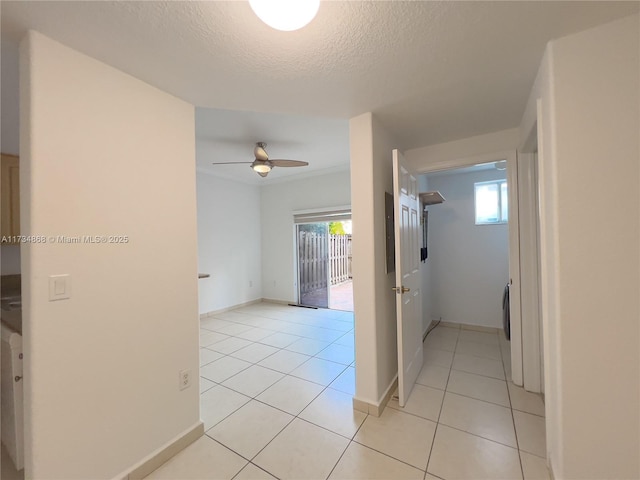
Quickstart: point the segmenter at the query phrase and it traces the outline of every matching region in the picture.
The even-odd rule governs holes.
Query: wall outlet
[[[250,279],[249,283],[249,287],[252,287],[253,285],[253,283]]]
[[[179,390],[183,390],[191,386],[192,380],[191,370],[189,369],[184,369],[186,370],[181,370],[179,373]]]

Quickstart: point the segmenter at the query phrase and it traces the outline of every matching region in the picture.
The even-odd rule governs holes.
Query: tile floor
[[[504,379],[509,376],[508,344],[501,334],[439,326],[425,340],[424,366],[405,408],[392,399],[379,419],[351,409],[354,390],[353,313],[328,310],[313,310],[262,303],[201,320],[201,414],[207,434],[152,473],[148,479],[380,479],[549,479],[545,463],[544,406],[540,396],[528,393]]]

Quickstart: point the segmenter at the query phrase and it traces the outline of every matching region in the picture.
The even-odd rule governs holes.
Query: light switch
[[[71,278],[69,274],[64,274],[60,275],[49,275],[49,301],[53,301],[67,299],[71,298]]]

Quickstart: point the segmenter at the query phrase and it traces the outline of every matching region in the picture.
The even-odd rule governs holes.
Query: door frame
[[[511,285],[510,294],[511,348],[511,362],[512,380],[517,385],[523,385],[522,323],[521,310],[520,259],[520,241],[518,187],[518,170],[517,151],[514,149],[446,160],[420,166],[417,173],[422,174],[427,174],[445,170],[469,167],[478,164],[507,160],[507,179],[509,191],[509,220],[508,224],[509,238],[509,272]],[[500,300],[496,295],[496,301]]]
[[[318,221],[310,222],[295,222],[295,215],[319,214],[322,213],[341,212],[347,210],[350,212],[352,208],[350,204],[327,207],[295,210],[291,212],[292,230],[292,249],[293,263],[292,261],[294,283],[293,284],[293,297],[298,304],[300,304],[299,283],[298,245],[297,225],[304,223],[323,223]],[[329,285],[328,288],[328,294],[329,306],[330,304],[330,280],[329,276],[330,270],[330,264],[328,267],[329,271],[327,272]]]

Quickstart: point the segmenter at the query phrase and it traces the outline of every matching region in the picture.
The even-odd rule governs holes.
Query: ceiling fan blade
[[[257,160],[266,161],[270,158],[269,157],[264,147],[266,147],[266,143],[262,142],[258,142],[254,148],[254,155]]]
[[[212,162],[213,165],[224,165],[241,164],[250,164],[254,162]]]
[[[293,160],[279,159],[275,159],[273,160],[269,160],[270,162],[273,166],[282,167],[298,167],[305,166],[309,165],[309,163],[304,161]]]

